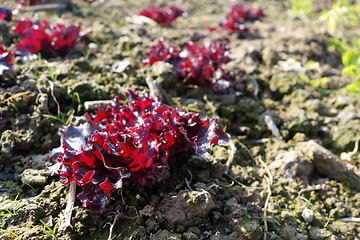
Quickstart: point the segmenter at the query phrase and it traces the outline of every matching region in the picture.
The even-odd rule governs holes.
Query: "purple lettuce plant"
[[[109,196],[112,190],[122,188],[125,182],[131,182],[143,186],[154,187],[159,170],[168,167],[168,159],[169,155],[194,147],[197,154],[203,154],[214,144],[226,144],[229,140],[228,135],[218,128],[216,119],[203,118],[197,113],[183,111],[160,103],[159,99],[150,97],[147,93],[134,92],[130,90],[126,94],[128,105],[120,105],[119,98],[115,98],[107,107],[102,106],[93,117],[87,116],[87,122],[79,126],[71,126],[63,128],[61,132],[61,146],[52,151],[51,156],[57,163],[49,168],[52,174],[60,174],[60,182],[67,185],[74,182],[81,187],[83,191],[77,195],[85,207],[95,210],[103,211],[108,201]]]

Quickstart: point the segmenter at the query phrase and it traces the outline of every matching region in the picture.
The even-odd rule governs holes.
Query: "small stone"
[[[191,232],[187,232],[183,234],[183,237],[187,240],[194,240],[199,239],[197,235]]]
[[[88,47],[90,50],[97,51],[98,49],[98,45],[96,43],[92,42],[90,43],[89,43]]]
[[[173,233],[166,230],[160,230],[155,234],[153,235],[151,239],[156,240],[161,240],[165,239],[174,240],[181,240],[182,238],[180,234]]]
[[[303,219],[304,217],[305,222],[309,224],[313,221],[314,215],[313,211],[310,209],[306,207],[303,211],[302,214]]]
[[[124,61],[119,61],[115,63],[112,67],[112,71],[118,73],[124,72],[128,66],[129,67],[131,64],[132,63],[128,60],[122,60]]]
[[[145,216],[149,217],[153,216],[154,212],[154,207],[149,205],[146,205],[144,208],[139,211],[140,214]]]

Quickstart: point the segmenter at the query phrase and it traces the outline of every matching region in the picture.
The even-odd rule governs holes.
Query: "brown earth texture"
[[[49,239],[176,239],[192,240],[199,239],[221,240],[244,239],[360,239],[360,194],[359,155],[355,146],[360,134],[360,95],[343,89],[354,80],[343,73],[342,53],[328,41],[334,38],[349,43],[359,37],[358,27],[345,24],[341,30],[329,31],[327,22],[320,19],[320,12],[333,7],[332,1],[313,1],[312,11],[305,15],[295,11],[290,2],[283,0],[266,0],[244,1],[245,5],[256,9],[261,7],[266,15],[263,19],[247,23],[250,33],[242,39],[219,28],[219,19],[223,18],[236,0],[157,0],[153,1],[99,0],[91,4],[78,0],[74,0],[64,9],[20,12],[12,22],[0,21],[1,43],[12,50],[17,37],[11,30],[15,20],[29,17],[35,20],[47,19],[51,23],[81,24],[82,31],[92,31],[63,58],[46,58],[36,54],[30,62],[15,56],[12,70],[4,72],[0,77],[0,239],[21,239],[26,240]],[[98,212],[85,208],[77,198],[71,216],[71,228],[59,229],[66,206],[69,187],[59,182],[59,176],[51,176],[47,168],[55,163],[48,155],[52,149],[60,146],[60,130],[64,124],[48,115],[56,116],[60,107],[65,119],[75,126],[85,121],[84,113],[95,113],[96,108],[89,107],[88,102],[108,100],[121,95],[128,89],[149,91],[147,76],[156,81],[172,101],[172,106],[218,118],[220,127],[230,135],[230,144],[223,146],[214,145],[205,156],[196,155],[193,149],[175,154],[168,159],[170,167],[169,177],[152,188],[143,187],[127,182],[120,191],[112,191],[105,211]],[[144,67],[142,60],[149,49],[161,36],[182,50],[188,42],[197,40],[199,45],[218,40],[228,43],[232,60],[222,68],[231,76],[232,84],[229,89],[217,90],[204,86],[187,85],[179,80],[171,64],[163,62]],[[175,5],[187,11],[187,17],[180,17],[166,28],[143,21],[136,14],[151,2],[162,7]],[[16,8],[16,1],[3,0],[0,5]]]

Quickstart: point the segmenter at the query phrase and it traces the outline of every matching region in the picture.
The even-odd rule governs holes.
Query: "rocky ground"
[[[82,41],[64,58],[46,59],[41,57],[27,63],[16,57],[13,71],[0,76],[0,219],[1,239],[27,239],[212,239],[360,239],[360,226],[355,219],[360,217],[360,199],[357,170],[360,164],[357,152],[346,158],[344,154],[352,151],[359,136],[360,122],[360,95],[339,91],[322,91],[306,83],[300,76],[305,74],[312,79],[329,77],[320,87],[328,90],[340,88],[353,81],[341,73],[342,66],[341,55],[327,43],[330,36],[325,25],[315,17],[300,18],[291,13],[289,2],[279,0],[245,1],[248,6],[263,8],[266,16],[263,20],[247,24],[253,33],[244,39],[239,39],[219,29],[209,34],[208,27],[218,27],[218,21],[236,1],[228,0],[170,1],[188,12],[188,17],[178,19],[168,28],[140,23],[132,16],[151,1],[99,0],[90,5],[76,0],[71,8],[64,11],[22,13],[15,18],[47,19],[53,23],[60,22],[81,24],[82,30],[93,30],[86,39]],[[171,177],[154,188],[144,188],[128,183],[121,192],[113,191],[105,212],[92,212],[76,201],[71,221],[74,228],[63,232],[57,230],[54,236],[44,233],[42,221],[52,229],[61,221],[59,215],[65,210],[68,187],[60,183],[58,176],[51,176],[46,168],[54,163],[49,158],[49,152],[60,145],[60,133],[63,123],[43,115],[48,114],[56,116],[58,109],[54,98],[58,101],[66,120],[70,116],[71,123],[76,125],[84,120],[84,113],[94,111],[86,106],[85,102],[96,100],[107,100],[124,93],[127,89],[148,90],[145,78],[152,76],[162,87],[177,107],[219,118],[221,125],[230,135],[233,146],[215,146],[206,158],[197,156],[192,149],[170,157]],[[199,44],[216,40],[224,40],[230,44],[232,61],[225,66],[234,81],[231,90],[217,91],[204,87],[191,86],[180,83],[171,65],[163,62],[144,67],[142,60],[149,47],[163,36],[180,48],[199,35],[204,35]],[[9,45],[15,40],[10,30],[12,23],[0,22],[3,43]],[[276,137],[264,120],[272,120],[281,135]],[[327,1],[318,1],[314,11],[320,11],[330,6]],[[304,68],[309,61],[316,61],[316,67],[310,70]],[[5,0],[2,5],[13,7],[15,2]],[[168,1],[156,0],[156,4],[168,5]],[[355,38],[356,32],[348,31]],[[47,101],[38,101],[41,96]]]

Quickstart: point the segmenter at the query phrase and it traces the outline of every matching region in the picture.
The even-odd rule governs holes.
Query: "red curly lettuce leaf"
[[[179,17],[184,15],[185,11],[175,6],[169,6],[167,9],[158,7],[153,4],[151,4],[146,8],[141,10],[139,14],[139,15],[147,17],[153,20],[157,23],[165,27],[169,25]]]
[[[182,52],[172,45],[165,42],[164,39],[160,39],[156,45],[151,46],[150,50],[146,53],[146,57],[143,61],[144,65],[152,64],[158,61],[164,61],[172,64],[180,80],[187,84],[211,86],[216,89],[229,87],[231,84],[229,75],[223,72],[222,65],[231,61],[229,46],[219,41],[211,43],[202,47],[193,42],[189,42],[186,47]]]
[[[97,0],[83,0],[83,1],[88,3],[89,4],[90,4],[96,1]]]
[[[248,22],[254,21],[262,18],[266,16],[261,8],[254,12],[251,8],[245,7],[243,3],[238,3],[234,5],[233,5],[227,14],[225,19],[221,19],[219,23],[220,26],[225,30],[231,33],[236,33],[239,37],[243,38],[244,37],[249,33],[249,29],[245,26],[245,23]]]
[[[3,74],[3,72],[12,68],[13,58],[13,52],[11,51],[9,51],[3,48],[3,45],[0,44],[0,74]]]
[[[149,51],[146,54],[146,58],[142,61],[145,66],[150,64],[150,65],[158,61],[163,61],[174,64],[174,66],[179,59],[179,57],[180,51],[173,45],[166,43],[164,39],[161,38],[156,45],[151,46]]]
[[[168,165],[167,160],[169,155],[194,147],[197,154],[203,154],[214,144],[226,144],[229,139],[228,135],[218,128],[216,119],[201,119],[198,113],[187,112],[165,105],[161,105],[158,99],[155,99],[144,93],[130,91],[125,94],[128,100],[128,105],[120,105],[118,97],[107,107],[102,106],[94,117],[78,127],[73,126],[65,127],[62,131],[61,146],[52,151],[51,156],[57,163],[48,169],[54,174],[60,174],[61,182],[65,184],[75,181],[84,190],[76,196],[81,200],[84,206],[88,206],[93,210],[103,211],[108,201],[108,197],[112,190],[122,188],[124,181],[131,182],[143,186],[154,186],[157,178],[157,170]]]
[[[37,5],[43,2],[41,1],[43,0],[16,0],[17,3],[23,7],[35,5]]]
[[[19,34],[20,39],[16,46],[17,53],[20,55],[26,55],[30,53],[33,54],[41,51],[45,56],[65,56],[75,45],[79,40],[80,27],[77,27],[73,25],[65,25],[61,24],[49,25],[46,20],[35,22],[33,22],[29,19],[25,19],[27,20],[18,21],[13,32]]]

